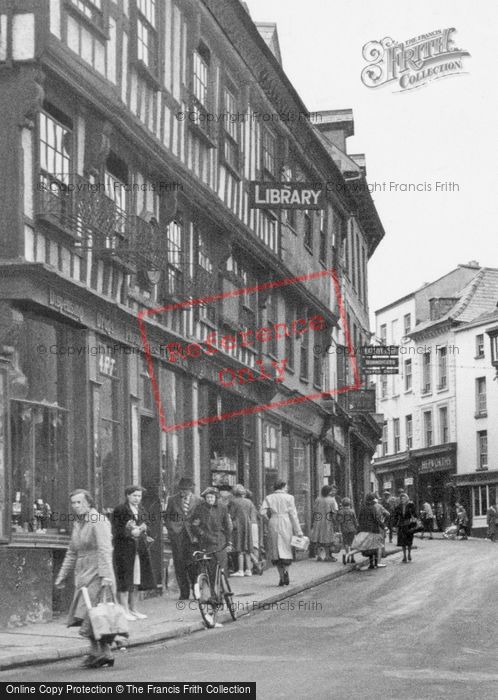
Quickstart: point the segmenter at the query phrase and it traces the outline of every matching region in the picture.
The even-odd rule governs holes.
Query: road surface
[[[358,571],[285,600],[273,609],[250,614],[220,629],[202,632],[180,640],[118,653],[114,668],[89,671],[77,668],[78,660],[3,672],[0,681],[104,681],[257,681],[258,699],[308,698],[425,700],[429,698],[447,698],[467,700],[474,697],[484,700],[498,698],[498,545],[482,540],[456,541],[435,540],[419,542],[411,564],[402,564],[400,555],[388,557],[386,568],[373,571]],[[249,596],[239,600],[247,610],[259,604]]]

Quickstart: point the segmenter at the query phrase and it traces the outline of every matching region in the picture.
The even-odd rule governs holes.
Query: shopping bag
[[[332,542],[330,546],[330,551],[333,553],[337,553],[341,551],[343,544],[342,535],[343,534],[338,532],[333,534],[332,538]]]
[[[308,537],[303,535],[304,536],[293,536],[291,540],[291,546],[300,551],[307,551],[309,547],[309,542],[310,542]]]
[[[108,585],[102,588],[102,599],[96,606],[92,606],[87,587],[82,587],[81,590],[88,612],[94,638],[98,640],[105,636],[113,636],[118,634],[124,636],[128,636],[129,632],[129,628],[124,609],[116,602],[113,591]]]
[[[362,532],[356,534],[352,544],[352,549],[362,552],[364,551],[377,549],[383,546],[384,542],[384,536],[380,533]]]

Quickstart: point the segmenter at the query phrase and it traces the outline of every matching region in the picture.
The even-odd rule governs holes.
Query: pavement
[[[0,671],[29,665],[46,663],[79,657],[87,653],[88,642],[78,635],[78,628],[65,626],[65,616],[51,622],[30,624],[22,627],[0,630]],[[257,612],[274,603],[347,574],[355,569],[355,565],[342,565],[342,552],[336,562],[318,562],[312,558],[294,562],[290,569],[290,586],[278,587],[278,573],[272,566],[262,576],[242,577],[229,577],[234,596],[234,601],[239,615]],[[179,601],[176,586],[159,596],[140,601],[139,611],[147,615],[147,619],[130,622],[129,647],[156,643],[189,635],[205,629],[195,601]],[[219,622],[224,623],[231,620],[228,610],[219,615]],[[387,556],[401,551],[388,543],[386,549]],[[358,555],[355,560],[363,566],[368,565],[368,560]]]

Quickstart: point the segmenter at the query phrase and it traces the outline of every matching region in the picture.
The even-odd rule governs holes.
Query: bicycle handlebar
[[[203,558],[207,559],[212,558],[211,555],[221,552],[227,548],[228,547],[228,543],[221,548],[222,549],[211,551],[213,552],[207,552],[204,550],[198,550],[193,552],[192,556],[195,558],[199,558],[199,559]],[[204,555],[201,557],[197,556],[199,555]]]

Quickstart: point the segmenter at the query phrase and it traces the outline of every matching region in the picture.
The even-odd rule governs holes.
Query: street
[[[283,601],[274,609],[246,615],[233,624],[228,622],[223,628],[199,633],[174,642],[116,653],[115,668],[89,672],[77,667],[78,660],[15,670],[0,673],[1,681],[185,681],[257,681],[257,698],[389,698],[419,700],[430,698],[495,698],[498,679],[498,663],[496,651],[498,559],[496,545],[484,540],[448,541],[438,539],[433,541],[417,541],[412,564],[402,564],[400,553],[388,558],[386,568],[374,571],[357,571]],[[258,602],[238,598],[240,607],[251,608]],[[271,570],[264,575],[276,578],[275,571]]]

